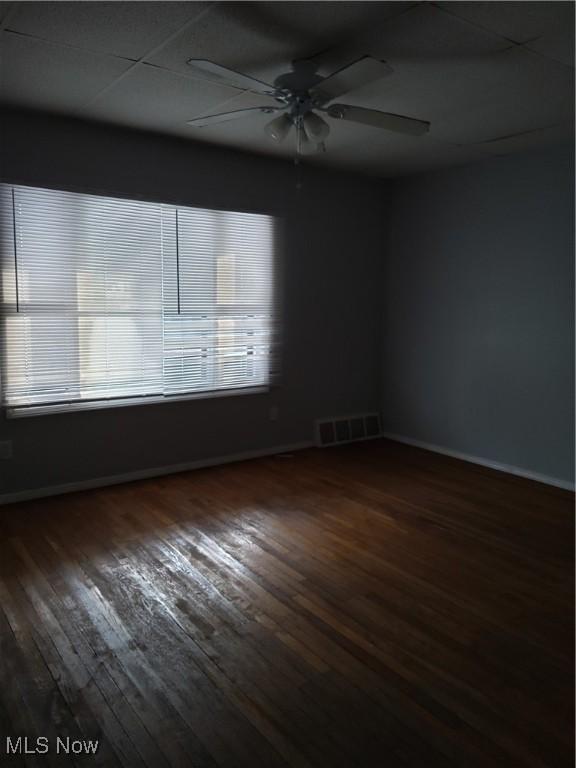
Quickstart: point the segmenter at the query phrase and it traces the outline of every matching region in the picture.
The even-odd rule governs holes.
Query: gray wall
[[[574,370],[573,302],[574,246],[573,154],[570,148],[494,159],[464,168],[398,180],[388,187],[387,207],[388,231],[382,297],[384,315],[382,401],[386,429],[392,433],[563,480],[573,480]]]
[[[277,212],[284,217],[283,288],[285,311],[282,378],[277,389],[266,394],[15,419],[0,418],[0,440],[13,440],[14,458],[0,461],[0,494],[260,449],[312,439],[313,419],[321,416],[379,409],[379,365],[380,327],[377,291],[380,262],[380,186],[357,176],[304,170],[302,191],[295,192],[295,167],[288,163],[176,140],[44,116],[7,113],[0,117],[0,172],[4,179],[30,184],[88,189],[198,205]],[[279,420],[269,421],[270,405],[279,406]]]
[[[8,112],[0,116],[0,174],[5,179],[23,183],[100,191],[199,205],[276,212],[284,218],[284,321],[283,372],[279,387],[266,394],[7,420],[0,415],[0,440],[13,440],[14,459],[0,461],[0,494],[176,464],[310,440],[315,417],[382,408],[388,432],[567,481],[573,474],[573,158],[568,150],[496,159],[464,168],[379,184],[353,175],[305,170],[301,192],[295,192],[295,168],[288,163],[151,135],[37,115]],[[271,405],[279,406],[279,420],[268,419]]]

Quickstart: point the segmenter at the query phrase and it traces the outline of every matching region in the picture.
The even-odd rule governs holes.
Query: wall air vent
[[[315,424],[316,446],[323,447],[337,445],[380,437],[382,434],[379,414],[374,413],[356,415],[316,420]]]

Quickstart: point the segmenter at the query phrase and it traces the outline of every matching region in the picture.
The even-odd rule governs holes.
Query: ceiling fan
[[[325,141],[330,131],[330,125],[322,115],[335,120],[344,120],[399,133],[417,136],[426,133],[430,126],[429,122],[368,108],[333,102],[340,96],[391,74],[393,70],[388,64],[365,55],[324,78],[318,75],[314,63],[308,60],[293,61],[293,70],[276,78],[273,85],[207,60],[191,59],[187,62],[197,76],[243,90],[273,98],[279,104],[253,107],[198,117],[188,121],[188,125],[199,128],[260,113],[275,115],[263,130],[273,142],[281,143],[294,127],[296,132],[298,154],[325,151]]]

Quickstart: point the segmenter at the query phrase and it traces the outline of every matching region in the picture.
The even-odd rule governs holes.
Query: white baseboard
[[[314,446],[312,440],[262,449],[242,452],[209,459],[199,460],[161,467],[157,467],[120,474],[63,484],[3,494],[0,494],[0,505],[109,486],[198,469],[302,450]],[[575,490],[574,483],[509,465],[485,459],[393,433],[385,432],[380,436],[398,442],[403,443],[493,469],[571,491]]]
[[[312,441],[307,441],[263,449],[248,451],[207,459],[188,462],[167,466],[150,468],[131,472],[58,485],[8,493],[0,495],[0,505],[86,490],[130,482],[203,468],[285,453],[290,453],[314,446]]]
[[[539,473],[537,473],[511,465],[509,465],[453,450],[404,436],[388,432],[384,432],[382,437],[398,442],[403,443],[472,463],[510,474],[522,477],[570,491],[575,491],[575,483]]]

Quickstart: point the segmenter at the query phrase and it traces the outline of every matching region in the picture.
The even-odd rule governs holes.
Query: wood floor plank
[[[100,738],[101,746],[90,765],[205,768],[381,768],[484,768],[567,768],[573,764],[574,499],[571,493],[385,440],[327,450],[306,450],[281,460],[273,457],[0,508],[0,736]],[[13,765],[87,765],[87,758],[51,755],[11,756]]]

